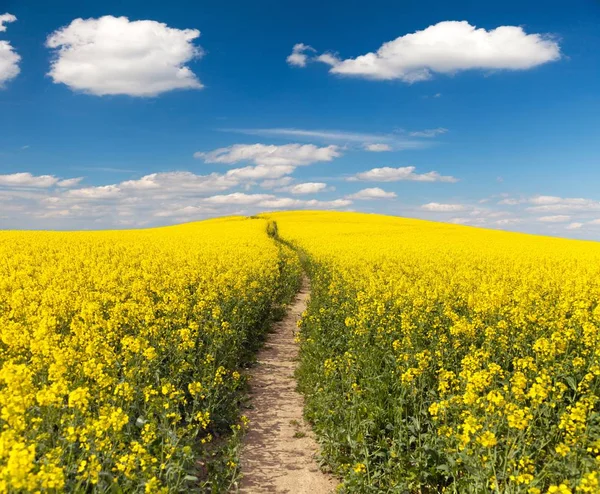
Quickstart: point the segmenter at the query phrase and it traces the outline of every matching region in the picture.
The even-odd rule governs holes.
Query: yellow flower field
[[[324,457],[343,478],[348,492],[407,492],[600,493],[600,349],[598,345],[600,321],[600,244],[494,231],[416,220],[353,213],[293,212],[265,215],[277,222],[280,238],[302,250],[312,279],[312,298],[301,325],[302,363],[298,378],[308,400],[306,412],[322,442]]]
[[[259,343],[275,306],[293,294],[299,277],[295,257],[267,236],[265,220],[230,218],[174,227],[126,232],[0,232],[0,492],[70,491],[125,492],[187,492],[201,488],[219,491],[234,472],[219,471],[212,460],[214,435],[240,430],[237,401],[242,379],[237,369]],[[223,459],[223,469],[236,469],[235,462]]]
[[[320,439],[323,457],[342,480],[341,491],[363,493],[395,492],[504,493],[600,493],[600,244],[488,230],[416,220],[354,213],[288,212],[249,218],[234,217],[148,230],[93,232],[0,232],[0,492],[226,492],[237,473],[236,438],[246,423],[238,408],[245,381],[240,369],[250,361],[277,310],[298,288],[300,266],[296,250],[311,278],[312,296],[300,323],[301,363],[297,378],[307,400],[305,411]]]

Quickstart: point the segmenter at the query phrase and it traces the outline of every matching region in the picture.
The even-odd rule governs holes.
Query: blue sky
[[[23,2],[0,0],[0,152],[0,228],[99,229],[162,225],[233,213],[250,214],[261,210],[318,208],[374,212],[578,238],[600,239],[600,138],[600,29],[600,1],[584,0],[567,9],[563,2],[474,2],[413,1],[409,2],[197,2],[187,1]]]

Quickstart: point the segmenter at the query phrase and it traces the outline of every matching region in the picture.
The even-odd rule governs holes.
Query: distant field
[[[600,243],[567,240],[358,213],[292,212],[261,215],[257,218],[226,218],[173,227],[121,232],[0,232],[0,492],[68,491],[119,492],[224,492],[237,475],[236,439],[245,424],[238,405],[245,382],[239,371],[251,358],[280,305],[288,301],[298,286],[302,263],[311,279],[312,295],[300,326],[301,364],[297,377],[307,400],[305,412],[321,441],[323,456],[349,492],[504,492],[509,493],[600,492],[600,347]]]

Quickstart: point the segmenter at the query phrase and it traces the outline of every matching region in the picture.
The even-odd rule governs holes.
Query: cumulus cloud
[[[307,62],[308,58],[307,52],[314,52],[315,50],[310,46],[302,43],[298,43],[293,46],[292,52],[286,59],[287,63],[292,66],[305,67]]]
[[[319,209],[336,209],[346,207],[352,204],[352,201],[348,199],[339,199],[328,201],[322,201],[313,199],[311,200],[304,200],[289,198],[276,198],[263,201],[259,204],[264,208],[279,209],[288,209],[293,208],[304,209],[308,208]]]
[[[410,83],[431,79],[434,73],[451,74],[466,70],[523,70],[560,59],[561,54],[559,44],[550,36],[542,34],[528,34],[519,26],[502,26],[489,30],[472,26],[466,21],[443,21],[419,31],[401,36],[382,45],[377,51],[344,60],[331,53],[320,55],[317,60],[330,66],[330,73],[380,80],[390,80],[397,79]]]
[[[55,51],[49,74],[55,83],[62,83],[74,90],[100,96],[117,94],[144,97],[155,96],[168,91],[179,89],[200,89],[202,85],[190,68],[186,64],[202,56],[202,50],[192,43],[201,35],[197,29],[176,29],[159,22],[148,20],[131,21],[126,17],[103,16],[97,19],[75,19],[68,25],[54,32],[47,38],[46,46]]]
[[[431,138],[441,134],[444,134],[448,132],[448,129],[439,127],[441,128],[427,129],[421,131],[417,131],[409,132],[409,135],[413,137]]]
[[[84,188],[71,190],[66,193],[68,197],[74,198],[91,199],[102,199],[113,198],[119,195],[122,189],[115,185],[108,185],[106,186],[88,187]]]
[[[388,199],[396,197],[396,193],[392,192],[387,192],[380,188],[365,188],[355,193],[345,196],[349,199],[363,200],[380,199]]]
[[[381,143],[375,143],[371,144],[366,144],[364,147],[365,150],[372,152],[382,152],[391,151],[392,149],[390,145]]]
[[[267,145],[258,143],[249,145],[243,144],[236,144],[228,147],[220,148],[210,152],[196,152],[194,157],[203,159],[207,163],[233,164],[245,161],[252,162],[257,165],[272,166],[303,166],[312,164],[316,162],[327,162],[342,155],[337,145],[318,147],[312,144],[305,144]]]
[[[35,176],[28,172],[22,172],[24,173],[19,173],[0,175],[0,186],[11,187],[23,187],[44,188],[51,187],[57,184],[60,180],[56,177],[51,175],[45,175]]]
[[[416,168],[413,166],[401,167],[396,168],[390,167],[374,168],[368,171],[358,173],[347,180],[352,181],[376,181],[383,182],[406,181],[435,182],[448,182],[453,183],[459,180],[451,176],[444,176],[435,171],[431,171],[426,173],[421,174],[415,173]]]
[[[463,211],[467,209],[464,205],[458,204],[445,204],[432,202],[422,205],[421,208],[423,210],[433,212],[441,212],[445,213],[450,212],[456,212]]]
[[[287,187],[282,190],[292,193],[296,195],[308,194],[312,194],[317,193],[323,191],[327,188],[327,184],[319,182],[306,182]]]
[[[550,216],[545,216],[537,218],[537,220],[541,222],[552,223],[557,223],[569,221],[572,217],[568,215],[552,215]]]
[[[20,73],[20,69],[19,65],[21,58],[14,50],[14,49],[10,43],[4,40],[0,40],[0,90],[4,87],[5,83],[15,78]],[[5,32],[7,29],[5,24],[14,22],[18,19],[14,15],[7,13],[0,15],[0,32]]]
[[[106,228],[159,225],[234,214],[250,215],[267,210],[292,208],[297,209],[340,209],[353,203],[349,198],[340,198],[326,201],[301,199],[296,196],[325,190],[326,185],[319,182],[294,183],[291,177],[268,178],[260,184],[274,187],[277,193],[254,193],[248,192],[262,176],[271,176],[268,171],[277,170],[276,175],[290,170],[284,165],[267,166],[257,165],[232,169],[225,172],[201,175],[185,171],[155,173],[106,185],[81,186],[79,178],[63,179],[50,175],[35,176],[30,173],[0,175],[0,229],[7,228]],[[281,196],[279,192],[289,192],[291,197]]]

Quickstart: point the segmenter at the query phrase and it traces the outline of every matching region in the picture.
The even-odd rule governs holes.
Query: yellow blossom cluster
[[[472,228],[456,225],[356,213],[292,212],[265,215],[277,223],[279,237],[301,250],[312,279],[311,303],[301,322],[302,361],[299,382],[307,397],[307,413],[321,439],[325,458],[344,478],[349,492],[505,492],[509,493],[600,492],[600,244],[595,243]],[[353,355],[349,366],[345,354]]]
[[[199,460],[212,454],[209,443],[215,432],[221,434],[238,420],[237,395],[243,382],[238,369],[262,336],[275,305],[295,286],[300,268],[289,251],[274,242],[266,233],[267,222],[259,219],[229,218],[173,227],[133,231],[89,232],[0,232],[0,492],[186,492],[198,490],[207,478]]]

